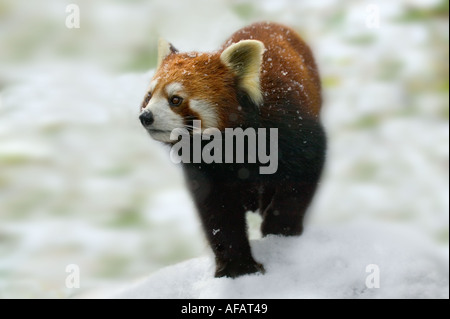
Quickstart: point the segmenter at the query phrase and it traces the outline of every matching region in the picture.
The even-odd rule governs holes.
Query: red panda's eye
[[[181,97],[177,96],[172,96],[174,97],[171,97],[169,101],[171,106],[178,106],[182,104],[183,100]]]

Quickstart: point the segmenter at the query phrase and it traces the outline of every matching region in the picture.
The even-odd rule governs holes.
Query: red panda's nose
[[[154,121],[153,113],[150,111],[144,111],[139,117],[139,118],[141,122],[144,127],[148,127],[152,125]]]

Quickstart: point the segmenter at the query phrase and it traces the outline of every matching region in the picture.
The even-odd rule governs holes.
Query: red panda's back
[[[261,88],[264,99],[264,103],[261,108],[262,116],[272,121],[280,117],[299,117],[318,118],[321,106],[321,88],[319,74],[311,50],[295,31],[287,27],[273,23],[257,23],[244,28],[236,32],[223,46],[222,50],[242,40],[258,40],[264,43],[266,50],[263,57],[261,72]]]

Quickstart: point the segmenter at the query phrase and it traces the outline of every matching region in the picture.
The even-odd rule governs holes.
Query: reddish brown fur
[[[319,114],[322,102],[320,81],[317,67],[312,54],[308,46],[298,35],[295,31],[289,28],[278,24],[270,23],[258,23],[247,27],[237,32],[226,42],[225,47],[242,40],[249,39],[258,40],[264,43],[266,50],[264,54],[261,75],[261,87],[263,94],[267,94],[264,98],[264,106],[271,106],[279,104],[280,98],[285,103],[292,105],[298,105],[300,101],[299,110],[302,115],[312,117],[319,117]],[[288,91],[289,86],[293,89]]]
[[[273,121],[279,111],[275,106],[282,104],[295,105],[299,108],[286,109],[282,112],[291,112],[293,117],[298,116],[297,111],[305,117],[319,117],[322,102],[321,95],[321,86],[318,71],[311,51],[307,44],[301,39],[295,31],[285,26],[273,23],[257,23],[242,29],[232,35],[222,48],[221,52],[234,43],[247,39],[258,40],[264,43],[266,50],[264,54],[261,73],[261,87],[264,97],[264,104],[261,108],[263,117],[271,117]]]
[[[311,51],[295,31],[287,27],[272,23],[258,23],[247,27],[237,32],[223,45],[219,51],[212,53],[186,53],[170,54],[154,76],[162,80],[158,86],[174,82],[181,82],[189,94],[190,99],[194,98],[210,102],[216,109],[219,119],[218,128],[222,130],[227,127],[236,127],[243,121],[242,114],[236,96],[237,85],[234,75],[220,60],[221,53],[233,43],[248,39],[258,40],[264,43],[266,50],[263,56],[261,72],[261,89],[265,102],[260,106],[261,114],[261,125],[264,126],[279,120],[282,121],[286,118],[296,118],[300,116],[308,118],[318,118],[321,106],[321,90],[318,72]],[[172,110],[184,117],[192,114],[186,101],[182,107]],[[280,107],[291,104],[290,108]]]
[[[167,57],[162,66],[155,75],[155,78],[159,78],[163,80],[157,87],[174,82],[180,82],[184,87],[186,92],[189,92],[189,99],[197,99],[207,101],[216,108],[219,119],[218,129],[227,127],[227,114],[232,110],[226,109],[230,107],[236,107],[238,103],[236,98],[235,89],[235,80],[233,75],[226,66],[221,63],[220,58],[220,54],[216,53],[210,54],[184,53],[172,54]],[[190,112],[187,106],[173,109],[173,111],[185,117]]]

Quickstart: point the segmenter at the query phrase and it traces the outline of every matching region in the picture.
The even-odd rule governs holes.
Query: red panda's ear
[[[173,53],[178,53],[178,51],[177,49],[173,47],[173,45],[169,43],[164,39],[160,38],[158,44],[158,52],[157,69],[159,68],[163,60],[169,55]]]
[[[246,92],[251,99],[259,106],[263,101],[260,85],[260,76],[262,60],[265,49],[264,45],[261,41],[251,40],[243,40],[230,46],[222,52],[220,59],[227,67],[233,71],[238,80],[239,87]]]

